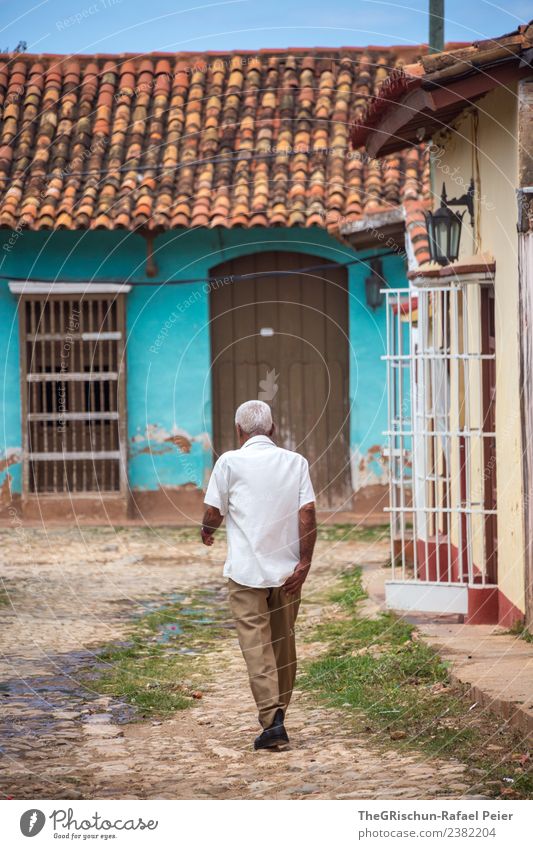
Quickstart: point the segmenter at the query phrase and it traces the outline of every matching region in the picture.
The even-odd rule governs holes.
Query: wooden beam
[[[404,136],[401,132],[404,127],[409,127],[416,115],[417,120],[422,120],[421,114],[427,110],[432,111],[434,105],[431,96],[421,88],[417,88],[405,97],[400,103],[392,105],[387,111],[381,122],[373,129],[366,142],[366,151],[372,158],[383,154],[382,148],[391,146],[399,150],[406,146]],[[390,142],[392,138],[392,146]]]
[[[385,223],[360,230],[349,231],[342,234],[344,241],[356,250],[380,249],[387,253],[393,252],[400,256],[406,253],[405,240],[405,222],[403,218],[397,222]]]

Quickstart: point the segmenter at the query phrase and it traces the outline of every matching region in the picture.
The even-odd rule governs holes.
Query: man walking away
[[[238,407],[235,419],[240,448],[221,455],[214,467],[205,496],[206,509],[201,532],[203,544],[213,545],[215,531],[226,517],[228,551],[223,573],[229,580],[229,602],[236,624],[239,643],[247,666],[251,688],[259,713],[259,721],[264,730],[255,740],[254,749],[283,748],[289,741],[284,722],[294,683],[297,665],[294,626],[300,602],[301,588],[309,572],[316,538],[315,496],[309,474],[308,461],[300,454],[280,448],[273,441],[274,428],[270,407],[262,401],[250,400]]]

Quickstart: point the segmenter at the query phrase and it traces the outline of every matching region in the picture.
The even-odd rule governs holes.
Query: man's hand
[[[209,546],[213,545],[214,541],[214,533],[223,521],[223,517],[217,507],[207,506],[203,519],[201,530],[201,538],[204,545]]]
[[[311,562],[317,534],[315,508],[314,501],[304,505],[299,509],[298,520],[298,524],[300,548],[300,560],[293,573],[284,583],[283,587],[287,593],[292,595],[298,593],[307,577],[311,567]]]
[[[213,545],[214,541],[214,536],[210,529],[207,529],[203,527],[201,529],[201,538],[204,545],[209,546]]]
[[[307,564],[300,561],[297,565],[291,576],[287,579],[283,585],[283,588],[288,594],[293,595],[298,593],[306,579],[309,572],[311,564]]]

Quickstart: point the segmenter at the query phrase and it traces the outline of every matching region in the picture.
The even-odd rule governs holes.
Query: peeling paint
[[[12,476],[8,473],[5,477],[0,487],[0,506],[5,507],[11,504],[12,500],[11,486]]]
[[[171,445],[177,447],[182,453],[190,454],[193,443],[199,443],[204,451],[211,451],[211,441],[207,431],[192,435],[187,431],[174,425],[171,430],[157,424],[148,424],[143,432],[139,430],[131,439],[133,444],[149,443],[143,447],[131,452],[133,457],[142,454],[159,454],[172,453],[173,449]],[[162,447],[159,448],[152,447],[153,442]],[[164,448],[165,443],[172,443]]]
[[[154,456],[173,453],[173,449],[169,446],[170,447],[163,447],[159,449],[153,448],[151,444],[149,444],[142,448],[135,450],[134,452],[130,451],[130,456],[139,456],[144,454]]]
[[[131,492],[138,493],[167,493],[198,492],[199,488],[193,480],[185,483],[176,485],[164,485],[159,486],[154,489],[148,489],[144,487],[135,487]]]
[[[184,453],[190,453],[191,449],[191,441],[188,437],[181,434],[177,434],[170,437],[165,442],[170,442],[177,446]]]
[[[389,467],[388,460],[383,453],[383,446],[376,444],[372,444],[364,453],[360,451],[360,446],[354,446],[351,450],[351,469],[352,485],[355,493],[365,486],[370,486],[378,484],[387,484],[389,477]]]
[[[184,486],[188,481],[197,488],[201,486],[206,474],[206,469],[212,465],[211,443],[208,434],[204,432],[193,434],[175,424],[171,427],[150,422],[143,430],[138,426],[136,434],[131,437],[129,448],[130,470],[130,482],[132,489],[154,491],[160,487]],[[146,486],[147,481],[154,477],[154,469],[156,469],[156,479]]]
[[[22,456],[22,452],[20,447],[16,448],[7,448],[4,453],[4,457],[0,459],[0,472],[5,471],[9,467],[13,465],[21,462]]]

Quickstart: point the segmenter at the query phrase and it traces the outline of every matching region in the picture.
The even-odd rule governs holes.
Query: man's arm
[[[300,589],[306,579],[310,569],[312,558],[317,536],[317,532],[315,508],[314,501],[302,506],[299,511],[298,518],[300,549],[300,558],[294,572],[285,582],[283,586],[286,592],[290,594],[296,594]]]
[[[206,508],[203,519],[201,530],[201,538],[204,545],[211,546],[214,542],[214,534],[223,521],[223,517],[218,508],[206,504]]]
[[[202,541],[205,545],[210,546],[214,543],[214,533],[221,524],[228,509],[228,492],[227,471],[224,456],[223,454],[216,462],[210,477],[207,489],[205,494],[204,501],[206,507],[201,528],[201,535]]]

